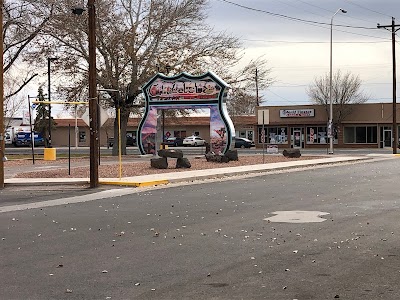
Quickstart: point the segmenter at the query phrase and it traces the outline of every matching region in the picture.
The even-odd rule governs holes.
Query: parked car
[[[11,136],[12,135],[8,132],[5,132],[5,145],[11,145],[13,142]]]
[[[254,141],[248,140],[250,139],[237,137],[235,139],[235,148],[248,148],[255,147],[255,145]]]
[[[31,146],[31,132],[18,132],[15,137],[13,141],[14,146],[18,147],[21,146]],[[45,142],[44,139],[40,133],[34,132],[34,146],[44,146]]]
[[[204,146],[205,144],[205,140],[198,136],[188,136],[190,137],[186,137],[183,141],[183,146]]]
[[[126,137],[126,146],[136,146],[136,137],[128,135]],[[112,137],[110,138],[108,138],[108,143],[109,147],[113,147],[114,142],[114,138]]]
[[[175,146],[175,147],[179,146],[183,146],[183,139],[179,137],[170,137],[166,139],[163,144],[166,145],[171,146]]]

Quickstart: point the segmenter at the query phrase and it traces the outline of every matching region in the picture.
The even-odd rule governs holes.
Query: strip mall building
[[[318,105],[289,106],[259,107],[257,110],[258,118],[257,127],[258,143],[262,139],[262,122],[260,116],[264,110],[264,129],[267,144],[278,144],[279,148],[326,148],[329,143],[327,126],[328,120],[328,115],[324,106]],[[393,137],[392,125],[393,123],[393,107],[392,103],[372,103],[370,104],[351,104],[351,112],[342,122],[335,131],[334,143],[336,148],[377,148],[392,147]],[[396,118],[398,121],[400,116],[397,111]],[[400,127],[397,124],[397,133]]]
[[[262,147],[263,128],[265,136],[265,143],[277,145],[280,149],[289,148],[327,148],[329,143],[327,128],[328,116],[324,106],[316,105],[302,105],[300,106],[264,106],[256,108],[256,116],[231,116],[236,132],[236,136],[248,138],[255,141],[257,147]],[[334,145],[339,148],[377,148],[392,147],[393,137],[393,107],[392,103],[373,103],[369,104],[351,104],[352,112],[342,122],[335,132]],[[176,136],[184,137],[195,134],[200,136],[207,140],[210,138],[209,117],[187,117],[183,118],[166,118],[164,124],[164,134],[171,137]],[[82,120],[78,119],[76,141],[75,137],[75,119],[56,119],[57,125],[52,137],[52,142],[55,147],[68,145],[68,138],[70,129],[72,146],[89,146],[89,128]],[[100,146],[107,146],[107,137],[113,137],[113,119],[109,119],[100,131]],[[128,119],[127,134],[135,136],[140,119]],[[397,112],[396,120],[400,120],[400,116]],[[264,114],[264,125],[262,118]]]

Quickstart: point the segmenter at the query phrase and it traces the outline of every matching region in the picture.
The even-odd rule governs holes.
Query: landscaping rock
[[[189,160],[186,158],[178,158],[176,164],[176,168],[191,168],[191,164]]]
[[[301,154],[299,149],[290,149],[286,150],[287,149],[283,150],[283,154],[285,157],[292,158],[298,158],[302,155]]]
[[[230,161],[238,161],[238,151],[236,150],[227,150],[225,154],[223,155],[226,156],[229,160]]]
[[[168,164],[167,159],[166,157],[161,157],[159,158],[152,158],[150,159],[151,165],[151,167],[159,169],[166,169],[168,168]]]
[[[206,153],[205,156],[207,161],[222,163],[227,163],[230,161],[234,161],[232,160],[238,161],[238,159],[237,150],[228,150],[226,154],[224,155],[214,154],[216,153],[210,152]]]
[[[160,157],[167,158],[181,158],[183,157],[183,153],[182,150],[166,149],[160,149],[162,150],[158,150],[158,154]]]

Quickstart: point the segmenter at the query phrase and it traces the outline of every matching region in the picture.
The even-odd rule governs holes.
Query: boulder
[[[160,149],[162,150],[158,150],[158,154],[160,157],[167,158],[181,158],[183,157],[183,153],[182,150],[166,149]]]
[[[230,161],[229,157],[225,156],[227,155],[221,155],[223,156],[219,156],[221,157],[221,161],[219,162],[224,163],[228,163]]]
[[[191,168],[191,164],[189,160],[186,158],[178,158],[176,164],[176,168]]]
[[[215,155],[213,153],[209,152],[208,151],[205,155],[206,160],[208,161],[212,161],[212,160]]]
[[[227,154],[223,155],[216,154],[212,152],[208,152],[205,156],[207,161],[222,163],[227,163],[232,160],[238,160],[237,153],[236,149],[232,151],[230,150],[227,151],[231,151]]]
[[[205,142],[205,150],[206,148],[205,152],[206,154],[210,152],[211,151],[211,147],[209,143]]]
[[[229,161],[238,161],[238,151],[236,150],[227,150],[225,154],[223,155],[229,159]]]
[[[221,160],[221,156],[216,154],[212,152],[208,152],[205,156],[207,161],[212,162],[219,162],[220,164]]]
[[[168,168],[168,164],[167,159],[166,157],[161,157],[159,158],[151,158],[150,160],[152,169],[153,168],[162,169],[166,169]]]
[[[283,154],[285,157],[292,158],[298,158],[302,155],[301,154],[299,149],[290,149],[286,150],[287,149],[283,150]]]

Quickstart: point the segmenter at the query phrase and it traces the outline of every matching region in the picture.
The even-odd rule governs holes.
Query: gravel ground
[[[258,164],[263,164],[263,155],[250,155],[248,156],[239,156],[239,161],[232,161],[228,163],[223,163],[207,162],[205,158],[189,158],[191,165],[190,169],[175,169],[176,159],[168,158],[168,169],[156,169],[150,167],[150,157],[148,161],[143,161],[143,159],[137,160],[131,158],[129,162],[122,162],[122,177],[128,177],[142,175],[163,173],[172,172],[180,172],[190,170],[213,169],[211,168],[231,167]],[[39,160],[34,164],[40,166],[64,163],[67,164],[58,168],[39,171],[32,171],[24,172],[23,170],[14,177],[19,178],[90,178],[89,161],[86,157],[85,159],[71,159],[71,175],[68,175],[68,161],[60,159],[56,161],[47,161]],[[102,158],[102,163],[99,167],[99,178],[112,178],[119,177],[119,165],[114,156],[106,159]],[[292,161],[295,160],[304,160],[317,158],[314,156],[303,156],[299,158],[287,158],[282,155],[265,155],[264,160],[266,164],[271,163]],[[20,168],[26,165],[32,166],[31,160],[12,160],[5,163],[5,167],[16,167]],[[73,167],[78,164],[82,167]]]

